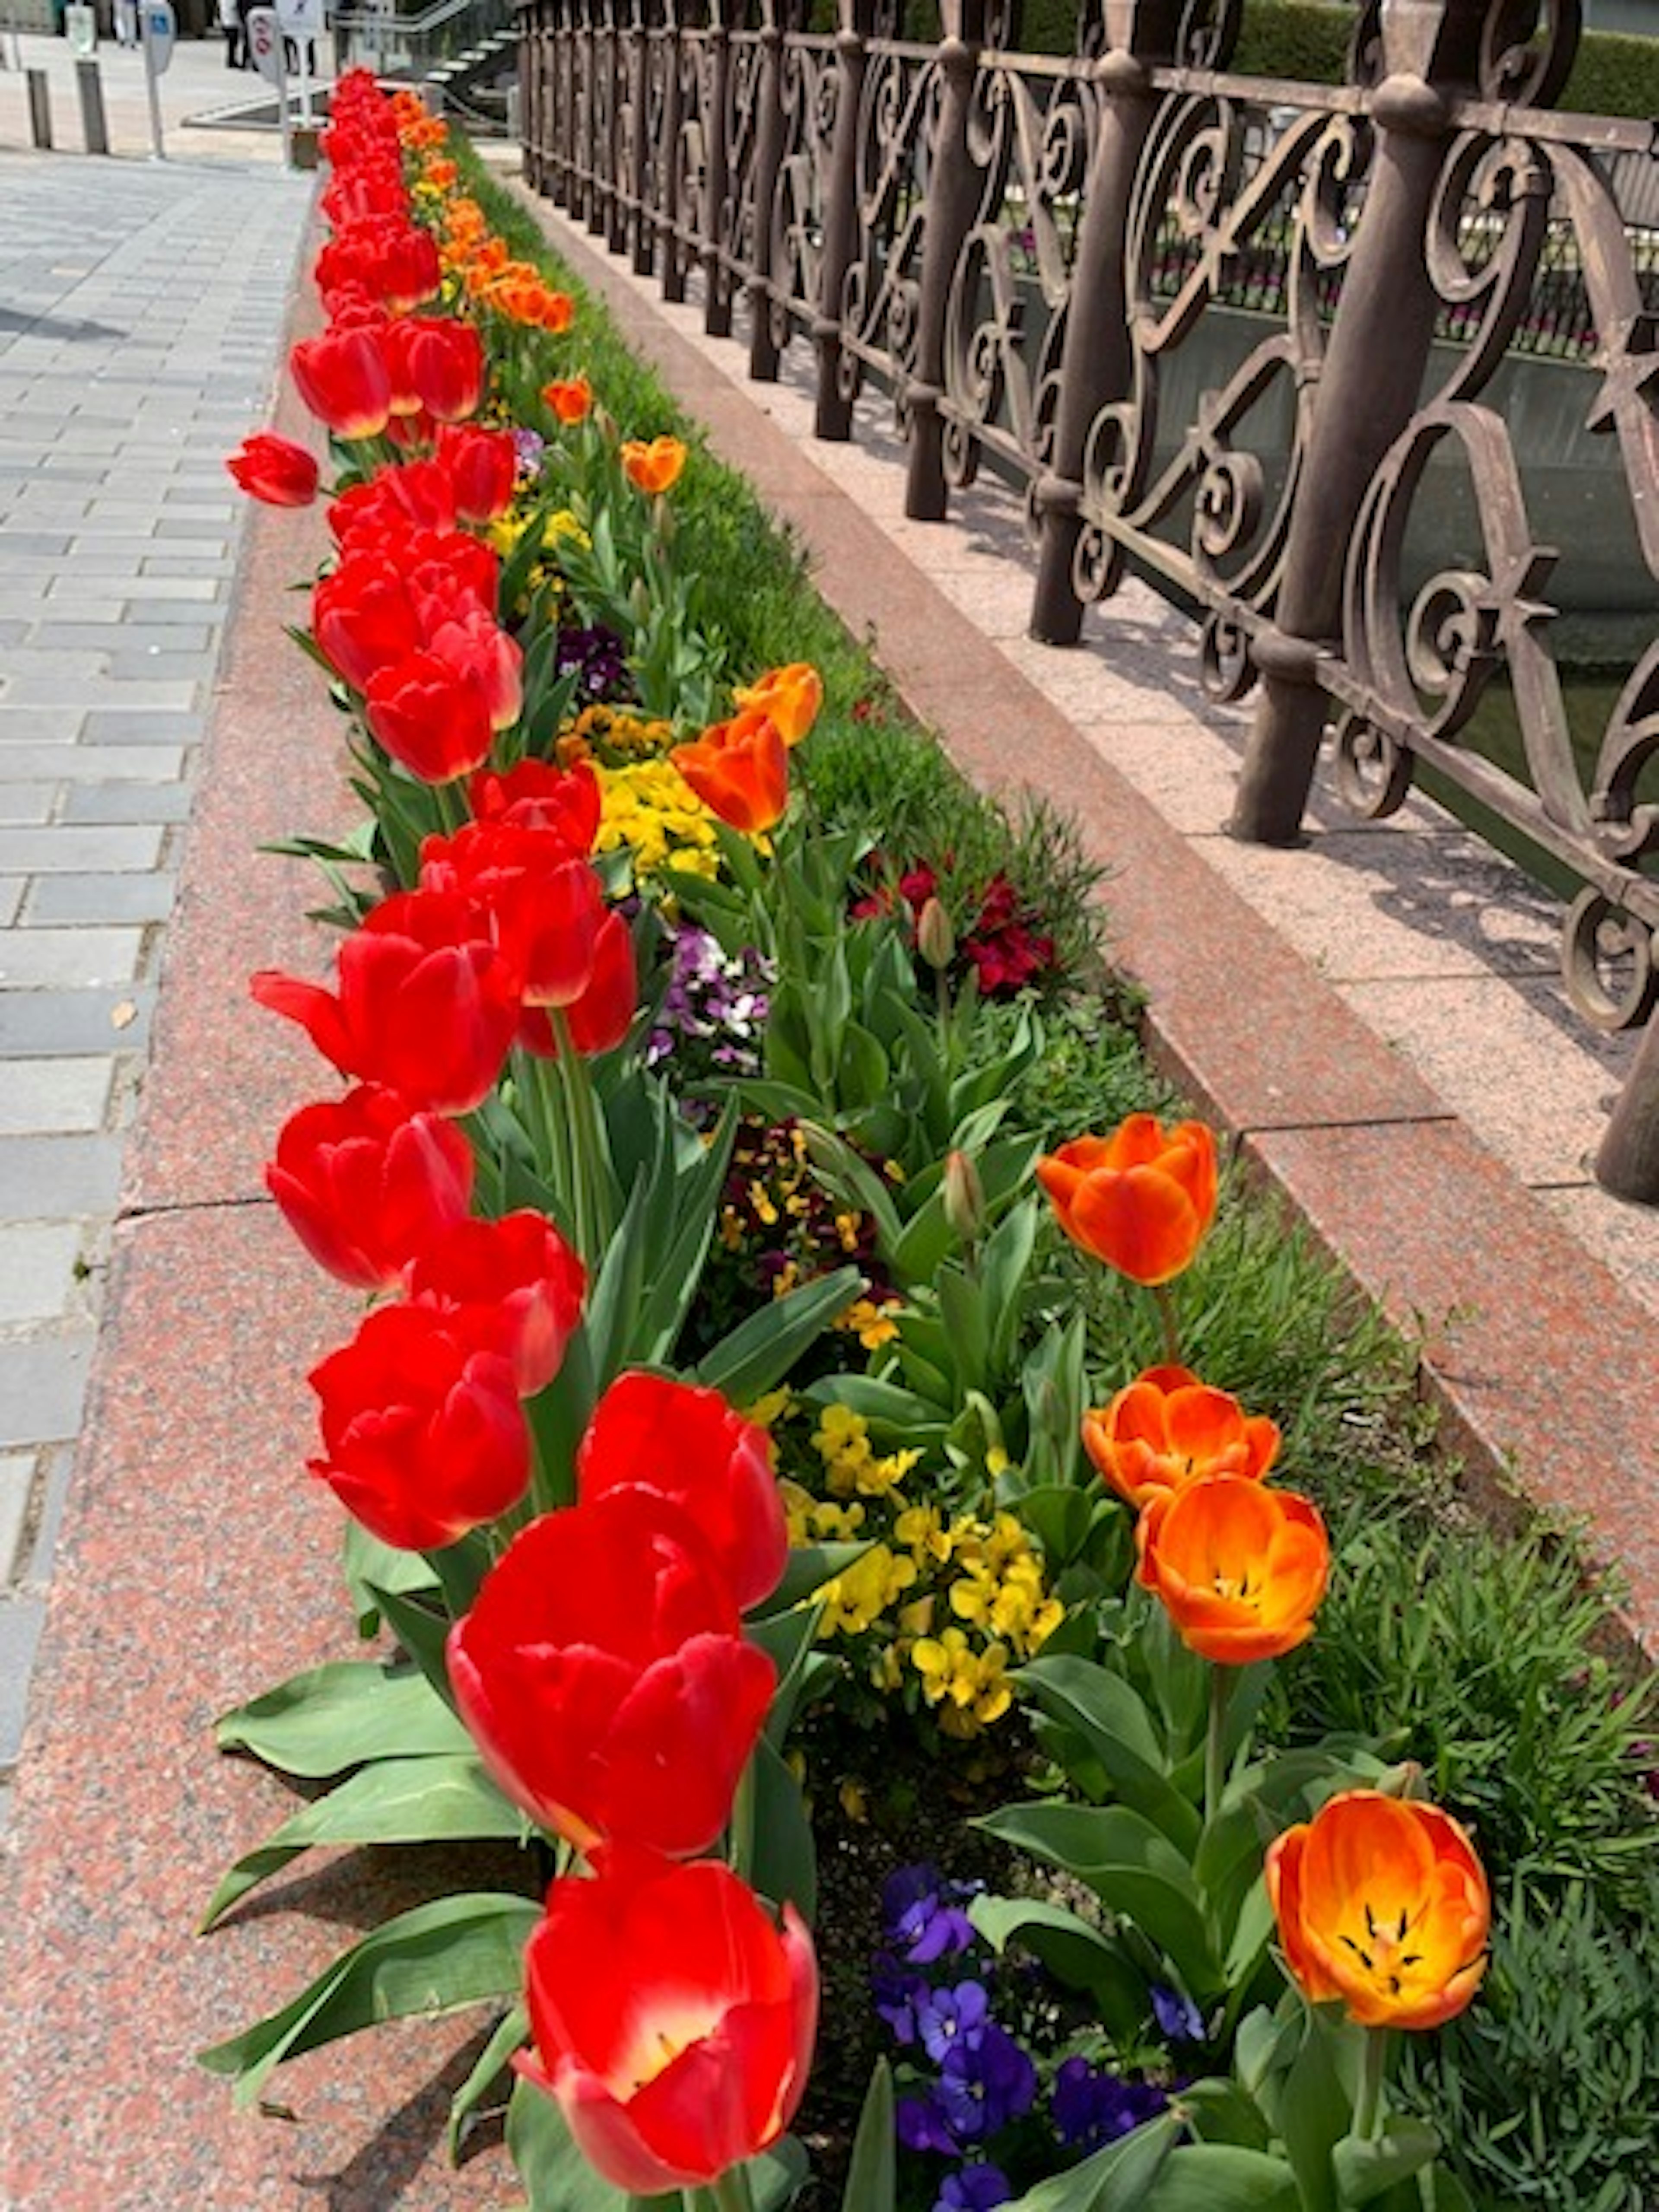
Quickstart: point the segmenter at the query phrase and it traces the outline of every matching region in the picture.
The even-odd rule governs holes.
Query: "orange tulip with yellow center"
[[[1265,1416],[1249,1416],[1232,1395],[1202,1383],[1187,1368],[1164,1364],[1146,1370],[1103,1407],[1085,1413],[1081,1437],[1093,1466],[1130,1504],[1141,1508],[1155,1496],[1203,1474],[1231,1474],[1257,1480],[1267,1474],[1277,1455],[1281,1435],[1276,1425]]]
[[[1144,1510],[1137,1527],[1139,1582],[1159,1596],[1182,1641],[1198,1655],[1224,1665],[1239,1666],[1279,1656],[1307,1639],[1328,1580],[1330,1547],[1322,1517],[1308,1498],[1234,1474],[1198,1476],[1176,1489],[1159,1491]]]
[[[700,739],[674,748],[669,757],[696,795],[728,826],[753,836],[771,828],[782,815],[788,799],[787,756],[782,738],[768,715],[747,711],[727,722],[708,727]]]
[[[665,434],[647,442],[634,440],[624,441],[620,448],[623,471],[636,487],[649,495],[666,493],[678,479],[687,459],[687,448],[680,440]]]
[[[540,397],[561,422],[568,426],[580,422],[592,410],[592,392],[590,381],[584,374],[571,379],[554,380],[543,387]]]
[[[1340,1997],[1352,2020],[1368,2027],[1435,2028],[1465,2008],[1484,1976],[1491,1915],[1488,1881],[1474,1845],[1462,1825],[1436,1807],[1358,1790],[1331,1798],[1311,1820],[1285,1832],[1268,1850],[1265,1873],[1287,1966],[1307,1996],[1315,2002]]]
[[[817,670],[809,663],[795,663],[766,672],[751,684],[734,690],[734,698],[738,709],[763,713],[774,722],[787,747],[793,747],[811,732],[822,705],[824,684]]]
[[[1084,1249],[1145,1286],[1166,1283],[1187,1267],[1213,1218],[1218,1193],[1214,1138],[1207,1126],[1191,1120],[1166,1130],[1153,1115],[1135,1113],[1109,1137],[1085,1136],[1073,1139],[1038,1162],[1036,1174],[1066,1234]]]

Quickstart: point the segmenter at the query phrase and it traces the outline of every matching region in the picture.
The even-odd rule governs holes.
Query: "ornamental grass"
[[[1042,812],[1013,822],[959,784],[812,600],[777,535],[495,199],[441,123],[354,74],[336,92],[318,279],[329,325],[290,364],[330,442],[327,468],[257,432],[230,465],[244,489],[280,505],[325,497],[333,548],[302,636],[342,716],[367,832],[317,854],[338,899],[328,980],[262,973],[252,993],[317,1046],[319,1090],[273,1137],[269,1187],[307,1252],[371,1300],[356,1335],[317,1365],[319,1508],[339,1515],[349,1601],[371,1649],[228,1714],[221,1740],[283,1769],[299,1729],[330,1788],[226,1875],[209,1923],[315,1842],[428,1841],[518,1845],[520,1880],[437,1900],[370,1931],[316,1984],[202,2055],[249,2102],[283,2062],[401,2012],[486,2011],[487,2041],[451,2109],[462,2154],[505,2123],[500,2201],[543,2212],[1157,2211],[1640,2205],[1656,2178],[1650,2065],[1577,2096],[1577,2148],[1555,2138],[1534,2079],[1583,2081],[1582,2013],[1548,2041],[1540,1899],[1578,1897],[1562,1923],[1609,2033],[1653,2035],[1630,1956],[1652,1949],[1651,1698],[1592,1651],[1599,1616],[1559,1545],[1431,1556],[1455,1517],[1410,1434],[1407,1361],[1279,1223],[1231,1188],[1212,1132],[1159,1093],[1114,1014],[1077,841]],[[1478,1637],[1473,1555],[1492,1585],[1524,1559],[1533,1600],[1498,1663],[1459,1680]],[[1531,1798],[1553,1746],[1571,1779]]]

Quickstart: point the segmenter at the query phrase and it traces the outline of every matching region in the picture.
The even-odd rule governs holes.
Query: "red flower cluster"
[[[1015,886],[1000,870],[978,896],[973,924],[957,940],[957,952],[975,968],[981,996],[1011,995],[1054,964],[1056,950],[1052,937],[1035,932]],[[925,908],[939,893],[936,871],[922,862],[900,875],[896,891],[909,915],[913,934]],[[851,910],[855,916],[872,916],[894,910],[894,894],[884,887],[855,902]]]

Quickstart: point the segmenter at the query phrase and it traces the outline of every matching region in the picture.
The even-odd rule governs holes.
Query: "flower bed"
[[[1473,2072],[1400,2048],[1463,2017],[1492,1957],[1489,1880],[1464,1825],[1426,1800],[1389,1692],[1327,1730],[1357,1639],[1320,1674],[1317,1620],[1352,1534],[1278,1477],[1283,1437],[1251,1388],[1291,1299],[1316,1297],[1276,1231],[1218,1208],[1214,1140],[1199,1123],[1106,1113],[1068,983],[1079,917],[1048,904],[965,800],[926,851],[896,763],[912,741],[805,661],[744,659],[700,555],[681,437],[627,436],[572,299],[492,230],[438,124],[349,79],[331,126],[324,336],[295,349],[295,380],[334,435],[333,559],[302,635],[346,714],[368,833],[319,847],[343,927],[335,988],[267,973],[254,986],[355,1087],[297,1112],[276,1139],[270,1188],[313,1255],[374,1298],[355,1339],[318,1366],[322,1479],[351,1513],[344,1565],[360,1626],[397,1649],[301,1677],[226,1718],[225,1742],[333,1784],[226,1877],[211,1917],[317,1844],[518,1841],[523,1885],[441,1899],[373,1931],[307,1992],[205,2057],[252,2097],[282,2061],[392,2014],[490,2003],[496,2025],[453,2106],[456,2139],[495,2108],[532,2206],[828,2202],[789,2128],[806,2092],[823,1957],[827,2054],[889,2037],[844,2159],[846,2208],[1463,2204],[1498,2166],[1428,2123],[1466,2100]],[[1008,1892],[966,1870],[948,1827],[884,1892],[871,2012],[848,2020],[841,1851],[822,1885],[803,1777],[855,1844],[895,1796],[977,1807],[975,1844]],[[1612,1841],[1648,1844],[1631,1747],[1643,1705],[1613,1690],[1590,1753],[1624,1783]],[[254,439],[232,466],[259,496],[308,500],[317,475],[295,449]],[[1283,1458],[1301,1468],[1319,1416],[1302,1407]],[[1536,1821],[1501,1870],[1535,1877]]]

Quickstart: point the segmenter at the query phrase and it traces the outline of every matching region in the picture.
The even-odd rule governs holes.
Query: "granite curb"
[[[1625,1621],[1650,1654],[1659,1651],[1659,1478],[1650,1415],[1659,1397],[1659,1340],[1650,1312],[1544,1203],[1478,1142],[1436,1091],[1395,1053],[1144,797],[844,489],[769,417],[768,387],[727,375],[674,326],[641,286],[556,210],[520,185],[515,189],[559,254],[705,430],[711,451],[745,474],[805,549],[815,585],[854,635],[871,637],[877,659],[908,708],[981,787],[1009,796],[1023,787],[1061,799],[1109,878],[1104,895],[1115,963],[1147,994],[1145,1037],[1154,1059],[1201,1109],[1231,1131],[1246,1168],[1279,1190],[1360,1290],[1421,1345],[1420,1385],[1444,1414],[1443,1436],[1490,1507],[1522,1497],[1547,1514],[1582,1523],[1589,1554],[1623,1579]],[[1159,702],[1160,741],[1192,718]]]

